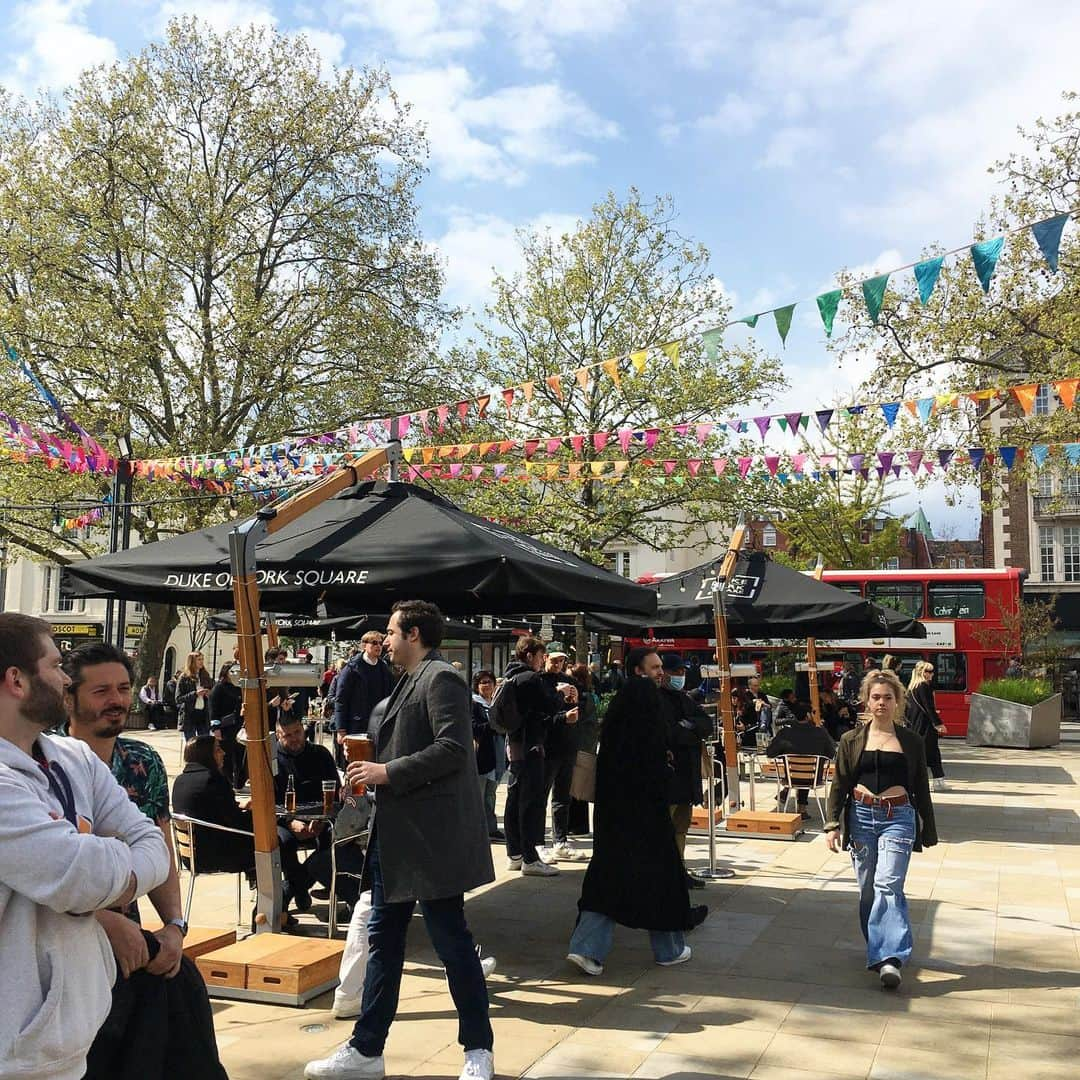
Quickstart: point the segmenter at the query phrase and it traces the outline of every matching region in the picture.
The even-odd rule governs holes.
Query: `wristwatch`
[[[187,921],[181,917],[177,917],[169,920],[165,925],[176,926],[180,931],[182,938],[185,938],[188,932],[189,927]]]

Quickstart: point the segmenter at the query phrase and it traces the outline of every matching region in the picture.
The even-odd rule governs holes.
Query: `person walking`
[[[219,670],[218,679],[209,696],[210,723],[212,731],[219,733],[224,759],[222,773],[236,790],[244,787],[246,774],[245,749],[237,740],[242,722],[242,711],[243,697],[241,689],[232,680],[233,661],[225,661]]]
[[[683,934],[703,921],[709,910],[703,905],[691,908],[686,874],[678,848],[668,802],[669,765],[659,686],[662,679],[662,662],[657,651],[644,647],[632,650],[627,658],[628,678],[609,706],[602,725],[596,773],[593,855],[584,878],[576,926],[571,937],[567,960],[592,977],[603,973],[603,963],[612,947],[615,924],[647,930],[655,961],[664,966],[686,963],[692,956]]]
[[[444,965],[459,1020],[459,1039],[466,1055],[461,1080],[493,1080],[493,1036],[484,974],[464,915],[464,893],[495,880],[482,803],[478,797],[469,687],[438,652],[446,625],[438,607],[418,600],[395,603],[386,638],[391,661],[406,672],[392,693],[374,739],[374,760],[348,764],[347,783],[374,786],[375,809],[365,861],[362,889],[371,888],[372,901],[362,1010],[350,1039],[329,1058],[308,1063],[304,1073],[308,1080],[382,1078],[385,1074],[383,1049],[398,1006],[407,932],[418,901],[431,942]]]
[[[831,852],[850,849],[860,894],[859,911],[861,928],[866,944],[867,969],[877,971],[883,989],[896,990],[902,982],[901,969],[911,956],[913,941],[904,883],[912,852],[935,845],[938,841],[923,739],[902,724],[905,690],[893,671],[875,669],[865,676],[859,697],[870,721],[842,736],[838,750],[834,779],[829,794],[825,839]]]
[[[920,660],[915,666],[909,683],[905,720],[908,726],[921,735],[925,742],[927,763],[932,779],[933,790],[940,793],[946,790],[945,776],[938,736],[945,735],[947,731],[936,708],[932,684],[935,674],[934,664]]]
[[[390,668],[383,658],[383,635],[376,631],[369,631],[362,635],[359,652],[345,664],[338,676],[334,690],[333,727],[335,734],[336,759],[339,766],[344,767],[343,749],[345,736],[351,734],[367,734],[370,715],[375,705],[390,695],[394,682]]]
[[[210,726],[208,700],[212,685],[212,681],[206,669],[203,654],[197,650],[188,654],[183,672],[177,678],[175,699],[177,704],[179,721],[184,735],[185,743],[198,734],[210,734]]]

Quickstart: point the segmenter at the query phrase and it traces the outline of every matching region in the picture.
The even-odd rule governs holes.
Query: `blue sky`
[[[742,315],[826,290],[841,267],[884,270],[907,262],[932,240],[952,247],[966,242],[995,189],[986,167],[1019,145],[1016,127],[1060,112],[1060,92],[1077,88],[1080,6],[1070,0],[860,0],[667,0],[341,0],[325,3],[186,0],[41,0],[1,5],[6,30],[2,81],[24,94],[71,83],[82,64],[110,60],[141,48],[173,14],[197,14],[219,29],[255,21],[306,34],[331,64],[383,64],[428,130],[432,169],[422,188],[423,229],[445,258],[448,300],[482,309],[493,266],[506,274],[516,267],[514,230],[520,226],[568,226],[609,190],[673,195],[683,232],[710,248],[714,269]],[[768,410],[818,408],[850,390],[861,374],[856,364],[837,369],[823,349],[820,325],[811,309],[799,309],[783,360],[792,388]],[[945,508],[943,490],[931,487],[920,496],[935,528],[967,536],[977,532],[972,509]],[[770,322],[757,332],[770,349],[778,345]],[[916,498],[907,494],[896,504],[913,510]]]

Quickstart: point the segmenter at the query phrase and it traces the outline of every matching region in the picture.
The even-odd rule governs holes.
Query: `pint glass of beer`
[[[374,742],[366,735],[346,735],[344,742],[346,758],[348,762],[362,762],[374,760]],[[362,783],[355,783],[352,790],[354,795],[364,795],[367,787]]]

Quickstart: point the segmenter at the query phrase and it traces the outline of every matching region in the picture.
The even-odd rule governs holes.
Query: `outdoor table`
[[[758,767],[764,755],[764,747],[740,747],[737,753],[738,762],[747,764],[748,768],[749,788],[749,797],[748,804],[751,811],[755,810],[755,780]]]

